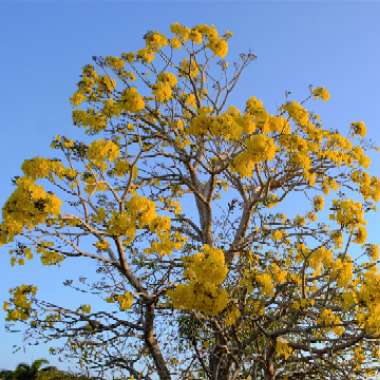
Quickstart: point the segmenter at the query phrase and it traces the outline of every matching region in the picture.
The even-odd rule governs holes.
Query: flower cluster
[[[184,275],[188,282],[187,284],[182,284],[178,285],[172,290],[166,293],[172,301],[174,307],[180,309],[200,311],[208,315],[216,315],[223,311],[227,305],[228,299],[227,291],[221,286],[227,274],[227,268],[225,264],[224,252],[219,249],[205,245],[202,251],[184,259],[186,267]]]

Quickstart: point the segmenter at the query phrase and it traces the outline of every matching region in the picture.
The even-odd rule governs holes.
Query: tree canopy
[[[49,363],[44,359],[37,359],[30,365],[26,363],[22,363],[18,364],[14,371],[10,370],[0,370],[0,380],[89,380],[89,378],[85,376],[71,374],[67,372],[60,370],[53,366],[43,366]]]
[[[55,300],[40,300],[34,284],[24,284],[11,290],[10,299],[4,305],[8,321],[26,323],[29,340],[65,342],[51,352],[77,358],[80,363],[107,376],[104,369],[117,369],[134,379],[256,379],[372,379],[379,371],[380,298],[379,247],[367,241],[366,214],[373,211],[380,196],[380,179],[370,174],[368,150],[376,148],[366,138],[366,123],[354,120],[344,136],[335,126],[325,127],[312,107],[314,101],[329,101],[330,94],[324,87],[310,87],[302,100],[296,100],[288,92],[279,107],[270,108],[254,95],[242,106],[231,105],[231,94],[248,65],[257,57],[252,53],[241,54],[235,63],[226,61],[231,33],[220,34],[213,26],[200,24],[190,28],[175,22],[170,37],[155,31],[146,32],[144,48],[117,56],[93,57],[94,62],[84,67],[72,100],[74,125],[84,131],[82,141],[56,135],[51,145],[55,152],[52,158],[34,157],[22,163],[22,176],[15,179],[15,189],[4,206],[0,241],[9,247],[12,265],[23,265],[38,255],[44,265],[64,265],[64,260],[96,261],[97,273],[83,273],[85,280],[64,283],[70,288],[97,296],[100,300],[71,309]]]

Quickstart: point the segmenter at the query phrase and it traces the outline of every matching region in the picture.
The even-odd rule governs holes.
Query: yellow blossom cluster
[[[334,262],[334,258],[332,250],[328,249],[324,246],[322,246],[318,248],[313,250],[308,256],[308,260],[310,265],[314,270],[314,274],[315,276],[319,275],[322,269],[322,265],[325,269],[329,269],[333,263]],[[309,250],[305,252],[305,253],[309,253]]]
[[[185,271],[184,275],[188,282],[187,284],[183,284],[177,285],[174,289],[167,292],[168,297],[171,299],[174,307],[180,309],[200,311],[208,315],[217,315],[226,308],[228,300],[228,293],[221,285],[225,279],[227,272],[227,268],[225,264],[225,258],[223,250],[205,245],[202,251],[184,259],[185,263]]]
[[[137,59],[139,59],[143,62],[148,64],[152,63],[155,58],[155,53],[154,51],[147,48],[143,48],[139,50],[138,50],[136,54]]]
[[[110,245],[108,241],[103,239],[98,241],[93,245],[98,249],[96,250],[103,251],[107,251],[110,247]]]
[[[107,168],[107,164],[105,161],[113,162],[119,157],[120,153],[119,147],[116,143],[111,140],[99,139],[100,140],[95,140],[89,145],[88,149],[87,156],[91,163],[100,169],[104,170]]]
[[[158,215],[155,203],[146,197],[136,194],[134,194],[125,205],[125,211],[121,212],[113,211],[111,217],[107,222],[107,232],[112,236],[119,236],[123,238],[125,244],[129,244],[136,236],[137,229],[146,229],[157,236],[159,240],[152,240],[148,248],[144,248],[144,252],[148,254],[156,253],[162,256],[170,254],[175,250],[181,249],[186,240],[185,236],[177,231],[172,234],[171,227],[171,220],[169,216]],[[102,215],[99,219],[104,220],[105,215]],[[97,220],[100,217],[96,216]]]
[[[158,51],[164,47],[168,44],[168,41],[166,37],[160,33],[156,32],[150,32],[152,33],[147,33],[144,38],[145,38],[146,43],[146,47],[154,51]]]
[[[282,135],[286,135],[291,132],[291,128],[289,123],[287,119],[282,116],[274,115],[270,115],[265,108],[263,102],[254,96],[252,96],[247,100],[246,105],[246,111],[247,115],[251,116],[254,125],[264,133],[270,133],[270,132]]]
[[[172,236],[167,232],[156,231],[157,234],[160,240],[157,241],[155,240],[151,242],[150,247],[145,249],[144,253],[150,254],[152,253],[156,253],[161,256],[171,254],[175,250],[180,250],[183,246],[186,241],[186,237],[178,232],[176,231]]]
[[[133,304],[134,300],[133,296],[132,295],[129,291],[127,291],[122,294],[115,297],[119,305],[120,310],[123,311],[130,309]]]
[[[277,148],[273,139],[263,134],[255,134],[248,139],[246,143],[247,147],[247,151],[252,162],[257,163],[264,161],[270,161],[274,159],[277,151]]]
[[[108,303],[118,303],[120,311],[125,311],[131,308],[133,304],[134,300],[134,298],[131,292],[127,291],[126,291],[121,294],[113,294],[104,300]]]
[[[333,203],[334,213],[330,215],[330,218],[337,221],[341,226],[346,227],[355,227],[356,225],[365,224],[363,205],[359,202],[354,201],[350,199],[344,199],[340,200],[334,200]]]
[[[321,196],[315,196],[313,199],[314,212],[315,211],[319,211],[323,210],[324,206],[324,198]]]
[[[47,218],[52,217],[56,217],[60,214],[61,201],[58,197],[44,190],[42,186],[36,184],[31,178],[25,177],[20,177],[16,183],[17,187],[13,193],[9,198],[3,208],[3,221],[1,227],[2,236],[1,239],[3,243],[12,240],[14,236],[22,232],[24,228],[31,229],[39,224],[46,222]]]
[[[247,149],[235,157],[232,163],[233,169],[237,172],[243,177],[250,176],[252,172],[255,165],[261,162],[273,160],[277,151],[277,147],[274,142],[274,139],[270,137],[263,134],[258,134],[250,136],[246,143],[246,147]]]
[[[333,207],[334,213],[330,214],[330,219],[334,220],[341,225],[342,228],[346,228],[350,231],[355,233],[355,242],[359,244],[363,244],[366,240],[367,234],[365,227],[366,223],[365,216],[362,203],[354,201],[350,199],[344,199],[340,200],[333,200]]]
[[[83,68],[82,73],[81,80],[78,84],[78,90],[72,95],[71,101],[74,106],[78,106],[84,101],[89,98],[92,98],[99,80],[99,76],[96,71],[93,65],[87,65]]]
[[[34,180],[46,178],[53,180],[54,175],[60,179],[67,178],[71,178],[75,177],[76,173],[73,169],[69,168],[65,168],[61,161],[57,160],[46,159],[41,157],[37,157],[24,161],[21,168],[25,176]]]
[[[107,118],[103,113],[95,111],[94,109],[80,110],[77,109],[73,111],[72,116],[74,125],[81,127],[86,127],[91,132],[98,132],[105,129],[107,126]]]
[[[318,322],[327,329],[330,330],[339,336],[343,334],[345,330],[343,326],[342,327],[342,322],[339,316],[330,309],[323,309],[319,317]]]
[[[228,51],[228,45],[227,41],[223,38],[214,38],[210,40],[208,46],[211,51],[216,55],[222,58],[223,58],[227,55]]]
[[[291,102],[286,103],[283,107],[286,112],[287,112],[289,116],[294,122],[302,127],[307,125],[309,123],[309,119],[310,117],[308,111],[299,103],[295,101],[291,101]]]
[[[372,266],[363,276],[362,282],[359,291],[354,296],[353,303],[360,303],[366,306],[357,309],[357,318],[361,326],[364,327],[367,333],[377,336],[380,332],[380,299],[379,295],[380,289],[380,275],[376,267]]]
[[[115,70],[119,71],[123,69],[125,65],[125,64],[124,60],[118,57],[112,56],[109,56],[105,57],[105,63],[109,66]]]
[[[153,87],[153,93],[155,96],[157,101],[160,102],[166,102],[172,98],[173,89],[176,85],[177,84],[177,80],[176,76],[172,73],[168,72],[163,72],[158,75],[156,84]]]
[[[272,296],[274,293],[274,285],[272,277],[270,273],[264,272],[266,273],[263,273],[257,274],[255,278],[257,282],[260,286],[264,295],[267,296]]]
[[[191,29],[179,23],[175,23],[171,25],[171,30],[175,35],[175,47],[179,47],[180,45],[186,43],[189,39],[195,44],[200,44],[204,41],[209,49],[217,56],[223,58],[227,55],[228,51],[228,45],[226,37],[220,37],[217,29],[213,26],[202,24],[198,25]]]
[[[108,226],[107,232],[112,236],[121,236],[125,239],[125,243],[129,243],[135,238],[136,232],[136,227],[133,219],[129,213],[125,212],[118,212],[114,211],[116,212],[112,212],[111,217],[107,224]]]
[[[80,306],[79,311],[83,312],[85,314],[90,314],[91,312],[91,305],[87,304],[84,304]]]
[[[36,250],[40,255],[40,257],[42,264],[47,265],[55,265],[63,261],[65,257],[64,255],[59,252],[59,250],[54,249],[54,243],[49,241],[45,241],[43,242],[39,242],[39,243]]]
[[[29,285],[21,285],[17,287],[10,290],[11,297],[9,302],[4,302],[3,307],[4,311],[7,313],[6,320],[10,321],[14,321],[19,320],[23,321],[27,320],[30,316],[31,311],[32,307],[32,303],[31,299],[36,295],[37,289],[35,286]]]
[[[371,176],[366,172],[361,170],[357,170],[351,173],[351,180],[359,185],[359,189],[365,200],[371,199],[375,202],[380,201],[380,178],[375,176]]]
[[[283,240],[285,235],[283,231],[278,229],[272,232],[272,239],[275,241],[279,241]]]
[[[133,113],[137,113],[143,110],[145,105],[144,98],[140,95],[135,87],[133,87],[125,89],[121,95],[120,102],[120,106],[121,106],[123,110]]]
[[[250,134],[254,132],[256,128],[253,117],[248,114],[240,114],[240,111],[235,107],[230,107],[226,112],[216,116],[209,115],[209,109],[205,108],[199,110],[199,114],[192,119],[190,125],[188,132],[192,135],[206,135],[219,136],[224,138],[227,140],[238,140],[245,134]]]
[[[348,286],[351,282],[353,275],[353,264],[352,260],[348,255],[343,261],[340,257],[339,259],[335,260],[332,266],[332,278],[336,278],[337,284],[339,287],[343,288]]]
[[[293,351],[293,350],[289,345],[287,340],[281,337],[277,337],[279,338],[276,338],[275,350],[277,355],[284,358],[286,360],[290,357]]]
[[[162,34],[158,32],[149,32],[144,36],[145,42],[145,47],[137,51],[136,55],[130,53],[124,56],[128,62],[132,62],[135,57],[143,62],[148,64],[152,63],[155,58],[157,52],[163,48],[168,44],[168,39]]]
[[[318,98],[324,101],[328,101],[330,98],[330,94],[328,90],[326,88],[322,87],[317,87],[312,90],[313,97]]]
[[[127,174],[129,174],[133,180],[134,179],[136,178],[138,174],[138,168],[136,165],[132,165],[128,160],[123,158],[120,158],[116,160],[113,168],[112,169],[111,174],[116,176],[121,177]]]
[[[352,132],[354,135],[358,135],[361,137],[365,137],[367,130],[365,123],[362,121],[358,121],[360,122],[355,122],[351,123],[352,131]]]
[[[182,76],[188,76],[191,78],[195,78],[198,76],[200,68],[196,61],[193,59],[189,61],[186,57],[181,62],[179,68],[179,75]]]
[[[102,76],[98,74],[92,65],[88,65],[83,68],[81,80],[78,84],[78,88],[77,90],[70,99],[73,106],[78,106],[87,100],[90,101],[96,101],[103,97],[108,95],[113,92],[116,88],[117,83],[111,76],[107,75]]]
[[[131,197],[131,199],[127,202],[126,207],[133,220],[141,227],[147,226],[155,220],[157,216],[155,203],[146,197],[136,194]]]
[[[378,260],[380,256],[379,245],[377,244],[372,244],[368,246],[368,254],[372,260],[376,261]]]

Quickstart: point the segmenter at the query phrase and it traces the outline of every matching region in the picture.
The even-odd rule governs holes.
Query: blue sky
[[[364,120],[367,124],[369,137],[380,144],[379,114],[380,94],[380,22],[380,2],[313,2],[279,1],[275,2],[231,1],[164,2],[100,1],[0,1],[0,111],[0,159],[1,173],[0,202],[4,202],[12,190],[11,178],[19,173],[19,168],[24,158],[49,154],[48,147],[53,135],[60,134],[76,137],[79,133],[71,124],[69,98],[74,89],[82,66],[91,61],[91,56],[115,54],[139,48],[143,45],[142,36],[149,30],[158,30],[166,33],[170,24],[177,21],[191,26],[200,23],[214,24],[221,30],[232,30],[235,36],[230,43],[230,58],[237,58],[237,53],[251,49],[258,57],[245,74],[233,98],[235,104],[241,105],[249,95],[257,95],[272,110],[281,103],[285,90],[290,90],[298,99],[305,96],[309,84],[326,86],[331,91],[331,102],[313,107],[321,113],[325,125],[344,130],[353,120]],[[80,274],[80,270],[74,265],[51,271],[35,263],[24,268],[11,270],[6,250],[0,247],[0,302],[7,297],[7,289],[20,283],[36,282],[40,287],[42,295],[53,300],[67,297],[59,288],[59,280]],[[20,341],[20,335],[6,334],[3,327],[3,315],[0,313],[0,368],[12,368],[17,362],[30,360],[47,355],[45,346],[31,348],[13,355],[11,345]],[[380,243],[377,213],[370,221],[370,238]],[[371,171],[380,176],[380,165],[375,161]]]

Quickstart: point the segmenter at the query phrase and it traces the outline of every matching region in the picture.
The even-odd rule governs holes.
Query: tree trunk
[[[231,360],[228,356],[223,348],[219,345],[217,345],[212,352],[210,356],[210,372],[211,380],[229,380],[230,368],[231,364]]]
[[[266,364],[265,371],[265,380],[275,380],[276,376],[275,374],[275,370],[272,362],[268,360]]]
[[[155,364],[160,380],[171,380],[171,376],[166,364],[165,360],[162,354],[157,340],[154,331],[154,324],[153,326],[154,318],[154,304],[147,304],[146,307],[145,323],[144,330],[144,339]]]

